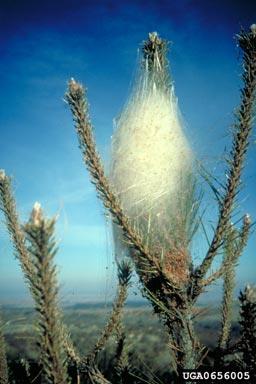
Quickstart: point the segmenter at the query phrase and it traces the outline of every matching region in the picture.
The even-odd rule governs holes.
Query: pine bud
[[[39,227],[41,223],[43,218],[43,214],[42,210],[41,205],[39,202],[35,202],[35,203],[32,210],[30,219],[32,224],[37,227]]]
[[[3,182],[5,180],[6,176],[5,172],[2,168],[0,171],[0,182]]]

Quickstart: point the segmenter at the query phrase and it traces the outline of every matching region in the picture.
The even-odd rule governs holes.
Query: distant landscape
[[[136,360],[136,364],[144,367],[149,365],[152,372],[161,375],[164,371],[168,371],[168,367],[170,363],[170,357],[167,346],[167,337],[159,323],[158,319],[152,312],[151,308],[143,302],[128,302],[124,314],[124,322],[127,339],[127,343],[130,355]],[[20,308],[12,306],[4,306],[2,310],[5,325],[4,330],[7,346],[8,359],[13,360],[18,360],[24,357],[29,360],[34,360],[37,356],[35,336],[36,334],[36,316],[33,308]],[[64,322],[68,325],[72,339],[75,345],[82,355],[88,353],[95,343],[103,328],[111,309],[111,305],[108,306],[104,303],[83,304],[77,304],[64,308]],[[213,348],[217,339],[219,330],[219,323],[216,308],[210,308],[205,311],[201,308],[197,310],[203,312],[197,316],[196,328],[203,344]],[[115,344],[113,338],[108,344],[107,349],[102,352],[100,364],[107,364],[114,352]],[[239,332],[239,326],[235,314],[232,329],[234,336],[237,336]],[[234,313],[237,314],[237,308],[234,308]]]

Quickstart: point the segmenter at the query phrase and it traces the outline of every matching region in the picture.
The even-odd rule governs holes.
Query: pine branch
[[[137,263],[141,264],[138,256],[138,252],[142,259],[150,263],[150,264],[155,270],[156,266],[156,261],[142,241],[140,237],[131,226],[128,219],[123,212],[117,198],[111,190],[109,183],[105,175],[102,163],[99,155],[96,149],[95,142],[93,136],[93,131],[89,116],[88,105],[85,95],[85,91],[81,84],[77,83],[72,78],[69,83],[69,89],[65,96],[70,106],[76,126],[80,147],[84,157],[84,161],[90,173],[92,180],[101,199],[106,209],[110,211],[114,218],[116,224],[120,226],[128,243],[135,249],[134,257]]]
[[[237,261],[239,255],[235,251],[235,243],[237,234],[235,229],[231,225],[229,230],[227,232],[225,246],[224,262],[226,265],[224,276],[223,297],[221,313],[222,320],[221,323],[221,332],[219,338],[218,345],[219,349],[224,350],[228,347],[231,326],[232,316],[233,293],[235,284],[235,268]]]
[[[224,247],[224,256],[222,266],[218,272],[222,271],[224,281],[223,290],[223,296],[221,312],[221,331],[219,336],[218,345],[216,356],[216,362],[218,366],[223,365],[225,360],[225,356],[230,353],[231,350],[238,351],[238,344],[234,345],[230,349],[230,336],[232,317],[233,294],[235,286],[235,268],[239,259],[248,240],[251,221],[249,215],[245,215],[242,228],[239,233],[231,224],[227,232]]]
[[[167,56],[168,46],[168,42],[160,37],[157,32],[149,33],[147,40],[143,42],[142,51],[143,56],[143,60],[142,64],[144,65],[148,75],[157,86],[159,86],[169,93],[171,81],[169,73],[168,63]]]
[[[125,238],[132,251],[131,255],[135,265],[136,271],[144,285],[150,280],[157,279],[162,286],[160,289],[167,291],[178,291],[173,283],[166,275],[161,267],[159,258],[151,254],[148,248],[144,243],[141,237],[132,226],[129,220],[124,213],[116,196],[112,191],[109,183],[105,175],[102,163],[99,154],[98,154],[93,136],[93,129],[90,120],[88,110],[88,104],[85,95],[85,91],[82,85],[71,79],[69,83],[69,89],[65,96],[67,101],[70,106],[75,124],[80,146],[86,166],[90,173],[92,181],[96,188],[99,197],[102,201],[105,207],[112,214],[113,222],[119,226],[123,232]]]
[[[148,68],[147,68],[149,72],[152,72],[153,68],[155,68],[160,71],[162,71],[168,64],[166,57],[167,45],[167,41],[160,38],[157,32],[150,32],[147,40],[143,42],[142,52],[144,57],[144,61],[148,63]]]
[[[79,354],[75,348],[69,334],[68,330],[66,326],[62,325],[62,336],[65,350],[69,360],[78,367],[79,364],[81,360],[81,358]]]
[[[25,243],[25,238],[24,229],[20,224],[16,207],[15,199],[12,192],[11,183],[11,178],[7,176],[2,169],[0,172],[0,209],[4,212],[6,221],[7,228],[11,238],[15,251],[15,257],[19,260],[22,271],[28,283],[31,293],[34,299],[34,284],[36,280],[36,270],[31,259]],[[63,337],[65,349],[67,354],[72,361],[76,363],[79,359],[79,356],[76,351],[68,334],[66,327],[62,324],[61,328],[63,332]]]
[[[30,284],[35,272],[25,245],[25,240],[24,233],[19,223],[18,212],[17,214],[15,200],[12,193],[11,184],[11,180],[2,169],[0,172],[0,208],[3,212],[5,216],[6,221],[6,225],[12,241],[14,248],[16,257],[19,261],[24,275],[27,280]]]
[[[31,282],[31,288],[35,303],[35,308],[39,316],[38,322],[39,334],[38,345],[40,349],[40,359],[43,371],[42,375],[45,382],[51,384],[67,384],[69,381],[67,373],[67,360],[64,348],[64,344],[62,324],[60,312],[58,308],[58,286],[56,276],[56,267],[54,264],[54,257],[57,251],[54,235],[55,219],[45,219],[39,203],[35,203],[30,219],[24,228],[28,245],[28,249],[35,273]]]
[[[238,259],[242,254],[245,247],[246,247],[249,236],[251,225],[251,219],[250,217],[247,213],[244,217],[243,222],[243,226],[239,234],[235,236],[234,240],[236,244],[235,243],[235,248],[234,252],[236,256],[234,256]],[[222,263],[219,269],[213,273],[206,279],[201,281],[201,287],[205,287],[209,285],[215,281],[223,276],[224,276],[228,269],[230,264],[230,262],[228,258],[224,258]]]
[[[115,365],[114,367],[116,379],[115,380],[117,384],[123,384],[127,383],[127,380],[129,376],[129,372],[131,368],[130,366],[128,352],[127,354],[126,341],[126,337],[124,332],[122,328],[119,333],[115,358]]]
[[[201,265],[195,271],[193,275],[191,287],[191,295],[193,300],[201,293],[201,283],[209,268],[221,245],[231,217],[234,201],[240,185],[240,179],[249,142],[249,137],[252,130],[252,126],[254,114],[255,95],[256,85],[256,37],[255,28],[252,26],[251,30],[246,33],[243,30],[238,36],[238,43],[243,52],[243,70],[244,68],[243,79],[244,86],[241,92],[241,104],[237,116],[237,124],[236,122],[233,138],[233,146],[230,155],[230,165],[227,174],[228,175],[218,221],[212,241],[206,256]]]
[[[118,264],[118,280],[119,280],[117,296],[113,305],[112,312],[108,321],[93,349],[89,354],[84,360],[84,364],[87,366],[91,366],[95,362],[96,358],[99,353],[105,346],[107,342],[113,333],[118,329],[120,322],[124,305],[127,297],[129,284],[130,284],[131,274],[132,270],[130,265],[126,262],[121,262],[123,263]]]
[[[243,355],[243,362],[245,366],[245,370],[248,370],[250,373],[252,382],[255,382],[256,378],[256,288],[248,285],[243,292],[240,292],[239,300],[240,302],[240,313],[241,321],[240,319],[241,333],[241,340],[239,344],[239,349]]]
[[[101,372],[100,372],[98,368],[93,366],[94,367],[90,367],[88,373],[89,378],[92,384],[111,384],[109,380],[105,378]]]
[[[80,384],[81,380],[79,367],[80,367],[81,358],[72,341],[67,327],[63,324],[62,325],[62,333],[63,347],[67,356],[69,365],[73,366],[76,372],[76,384]]]
[[[3,332],[3,325],[1,319],[0,320],[0,384],[7,384],[9,383],[8,374],[8,367],[7,363],[6,350],[4,337]]]

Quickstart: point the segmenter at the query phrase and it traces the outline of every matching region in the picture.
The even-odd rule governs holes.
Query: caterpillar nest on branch
[[[193,153],[185,136],[182,122],[173,86],[170,81],[168,63],[166,57],[166,43],[158,37],[157,33],[151,33],[148,41],[144,42],[142,66],[136,80],[132,94],[119,117],[115,122],[115,130],[112,137],[111,160],[109,176],[114,190],[120,201],[123,209],[134,227],[150,250],[159,257],[166,272],[177,282],[185,282],[189,273],[188,241],[194,206],[194,198]],[[130,250],[125,242],[121,230],[113,224],[114,241],[116,257],[129,257]]]

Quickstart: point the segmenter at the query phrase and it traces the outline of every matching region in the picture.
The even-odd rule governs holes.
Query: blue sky
[[[34,201],[40,201],[48,214],[59,213],[58,236],[60,240],[60,250],[57,258],[63,301],[76,300],[103,299],[110,293],[115,281],[110,235],[105,223],[103,208],[97,199],[87,173],[83,166],[69,110],[63,99],[68,79],[72,76],[87,86],[92,120],[99,150],[103,158],[107,161],[114,117],[119,113],[128,96],[137,63],[137,49],[150,31],[158,31],[160,35],[172,42],[169,57],[176,92],[186,125],[186,132],[200,161],[213,172],[217,178],[223,179],[223,155],[230,145],[229,132],[232,125],[234,108],[238,105],[241,70],[241,57],[234,38],[241,26],[247,27],[256,21],[256,4],[252,1],[127,1],[73,1],[69,0],[36,2],[25,1],[1,1],[0,12],[0,77],[1,81],[0,100],[0,168],[4,168],[14,179],[15,192],[22,219],[27,218]],[[0,266],[1,272],[0,297],[4,301],[11,301],[21,297],[26,301],[26,293],[17,261],[13,258],[8,237],[1,222],[0,231]],[[244,174],[244,184],[238,209],[241,214],[249,211],[256,219],[255,190],[256,169],[255,140],[254,134]],[[238,268],[238,285],[255,280],[255,233]],[[202,253],[203,240],[199,237],[196,241],[195,257]],[[206,193],[206,205],[214,204],[213,199]],[[214,221],[214,209],[210,209],[209,218]]]

